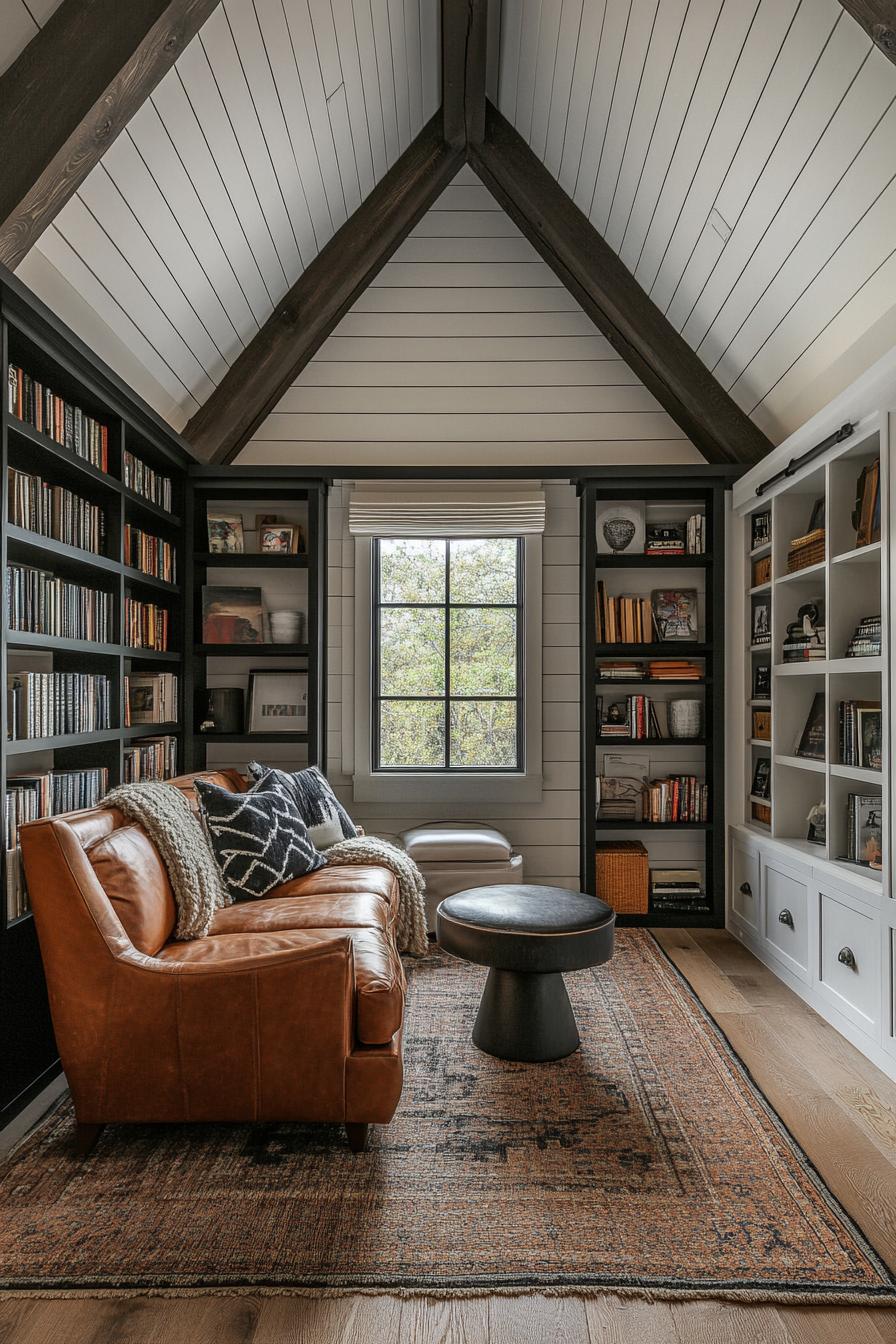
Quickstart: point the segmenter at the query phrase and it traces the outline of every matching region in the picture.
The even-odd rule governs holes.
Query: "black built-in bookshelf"
[[[676,466],[673,478],[664,467],[601,469],[580,482],[581,520],[581,743],[580,840],[582,889],[593,894],[596,888],[595,849],[597,841],[642,839],[651,854],[651,867],[701,867],[710,913],[650,909],[646,915],[619,915],[618,923],[654,926],[703,925],[721,927],[724,923],[724,729],[725,491],[740,472],[736,469]],[[657,822],[597,817],[598,752],[648,753],[654,777],[664,777],[663,759],[685,751],[694,762],[693,773],[709,785],[710,820]],[[613,587],[648,597],[653,589],[690,587],[702,590],[703,623],[695,641],[598,642],[595,603],[598,579],[613,576]],[[643,502],[649,520],[651,505],[662,506],[667,514],[702,512],[705,519],[705,551],[701,554],[648,556],[641,553],[598,554],[596,528],[599,509],[613,500]],[[693,738],[599,736],[597,696],[618,700],[671,688],[685,696],[689,686],[704,703],[702,731]],[[700,666],[700,679],[651,681],[647,676],[646,662],[659,659],[687,659]],[[658,843],[670,833],[689,837],[691,859],[652,861]],[[600,680],[599,669],[605,662],[644,659],[644,667],[621,679]],[[686,580],[663,581],[681,570],[688,571]]]

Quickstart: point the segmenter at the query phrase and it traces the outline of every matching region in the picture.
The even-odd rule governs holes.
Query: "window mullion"
[[[451,769],[451,722],[450,709],[451,705],[450,662],[451,638],[450,624],[451,604],[451,569],[450,540],[445,540],[445,560],[444,657],[444,739],[445,745],[444,768]]]

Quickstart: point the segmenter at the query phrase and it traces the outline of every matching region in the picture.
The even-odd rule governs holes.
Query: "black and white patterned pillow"
[[[252,761],[248,768],[250,776],[256,780],[252,792],[281,792],[293,801],[315,844],[321,848],[326,848],[342,839],[354,838],[359,832],[348,814],[340,803],[326,778],[316,766],[296,772],[289,772]]]
[[[322,868],[326,861],[311,840],[306,826],[289,797],[281,792],[235,793],[198,778],[194,783],[214,855],[227,886],[236,899],[261,898],[278,885]]]

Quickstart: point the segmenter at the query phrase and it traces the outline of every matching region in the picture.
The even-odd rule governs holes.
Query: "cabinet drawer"
[[[835,891],[820,890],[819,896],[819,988],[827,999],[845,1015],[865,1030],[876,1033],[880,1014],[880,973],[881,961],[879,921],[875,914],[858,903],[852,903]]]
[[[763,934],[770,951],[801,979],[809,979],[809,876],[767,857],[763,862],[761,880],[764,909]]]
[[[732,845],[730,874],[731,878],[731,909],[736,918],[752,932],[760,934],[760,868],[758,855],[739,842],[734,841]]]

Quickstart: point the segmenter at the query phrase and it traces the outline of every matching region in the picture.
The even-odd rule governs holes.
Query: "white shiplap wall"
[[[702,461],[698,452],[613,349],[468,167],[464,167],[304,370],[237,459],[243,463],[440,465],[568,465],[614,462]]]
[[[134,361],[147,370],[138,390],[178,430],[207,398],[289,288],[434,113],[439,101],[438,0],[222,0],[178,60],[45,233],[18,273],[77,332],[89,341],[100,323],[116,337],[103,354],[129,381]],[[96,312],[98,323],[85,322],[83,300]]]
[[[544,788],[540,803],[494,804],[485,809],[477,806],[474,817],[463,804],[354,804],[351,786],[351,718],[354,702],[354,543],[347,533],[347,500],[351,483],[338,483],[332,491],[328,516],[330,533],[328,639],[329,677],[328,700],[328,776],[351,814],[371,833],[394,833],[419,822],[438,819],[470,819],[497,826],[524,855],[526,876],[529,880],[579,889],[579,735],[578,502],[574,487],[567,483],[547,483],[547,518],[543,549],[544,620],[542,629],[543,671],[541,688],[543,721],[542,737]]]
[[[501,17],[498,105],[740,406],[776,441],[785,437],[896,342],[896,239],[892,226],[896,197],[896,81],[893,65],[835,0],[514,0],[504,0]]]
[[[0,0],[0,76],[13,63],[58,7],[62,0]]]

